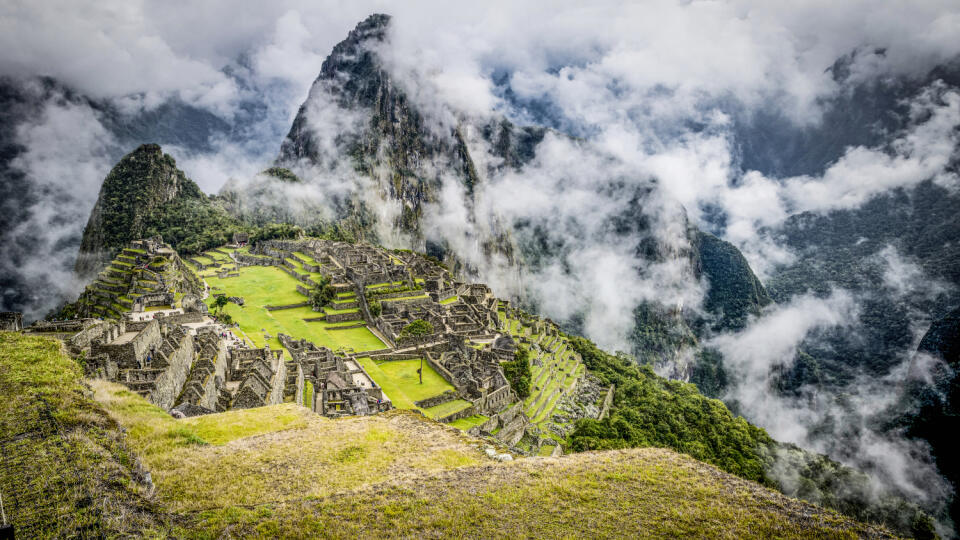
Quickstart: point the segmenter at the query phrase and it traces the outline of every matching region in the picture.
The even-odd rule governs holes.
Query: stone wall
[[[78,351],[89,347],[92,341],[102,337],[105,333],[110,331],[112,327],[116,327],[113,333],[119,333],[119,326],[112,323],[106,322],[96,322],[86,325],[84,329],[78,332],[68,340],[68,344],[72,350]]]
[[[450,390],[448,390],[439,395],[422,400],[414,402],[414,405],[421,408],[428,408],[457,399],[459,396],[457,392]]]
[[[236,256],[236,260],[240,265],[247,266],[278,266],[282,261],[274,258],[238,253]]]
[[[441,377],[460,391],[462,390],[459,385],[459,381],[443,366],[438,362],[434,361],[428,353],[425,357],[425,362],[438,373]]]
[[[150,396],[150,401],[159,407],[168,410],[172,408],[186,380],[192,366],[195,354],[193,336],[185,332],[183,337],[178,345],[167,358],[168,366],[164,372],[155,379],[155,387]]]
[[[397,298],[401,298],[409,296],[416,296],[423,295],[424,291],[421,289],[414,289],[416,290],[403,291],[381,294],[377,294],[371,291],[367,293],[370,301],[376,301],[387,300]],[[429,300],[429,297],[423,300]]]
[[[218,344],[219,346],[217,355],[214,360],[214,371],[203,383],[203,388],[204,392],[201,400],[197,404],[211,410],[216,410],[219,396],[219,389],[217,385],[218,379],[222,382],[226,380],[226,374],[228,366],[228,353],[225,341],[220,340]]]
[[[266,400],[265,405],[271,405],[283,403],[283,398],[286,385],[286,376],[287,378],[286,364],[282,358],[276,362],[274,375],[271,381],[271,390]]]
[[[162,339],[158,321],[150,321],[134,338],[125,343],[119,344],[109,343],[105,344],[100,340],[94,341],[91,346],[91,356],[99,356],[105,354],[122,369],[138,369],[142,367],[143,362],[151,348],[159,348]]]
[[[605,397],[602,405],[601,410],[597,419],[601,420],[605,419],[608,414],[613,401],[615,390],[615,385],[611,384],[611,385]]]
[[[513,401],[514,395],[512,390],[509,385],[505,385],[486,395],[475,403],[478,410],[482,413],[487,413],[498,409],[508,402]]]
[[[294,401],[297,405],[304,406],[304,397],[305,377],[302,365],[298,363],[296,367],[296,389],[294,399]]]
[[[443,423],[448,423],[463,418],[477,414],[475,407],[471,406],[459,411],[438,419],[436,420]]]
[[[332,323],[362,320],[362,314],[358,311],[355,312],[330,314],[325,315],[325,321]]]
[[[5,331],[13,331],[17,332],[22,331],[23,327],[22,320],[22,314],[19,312],[0,312],[0,330]]]
[[[175,324],[199,323],[204,321],[204,314],[197,312],[190,312],[188,313],[184,313],[159,317],[159,320]]]

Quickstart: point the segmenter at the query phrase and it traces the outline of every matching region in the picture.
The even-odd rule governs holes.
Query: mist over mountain
[[[369,16],[386,8],[319,3],[261,7],[259,21],[213,32],[203,44],[190,31],[231,9],[217,4],[180,28],[148,3],[132,28],[166,45],[151,49],[121,32],[110,37],[137,62],[119,62],[113,85],[71,68],[68,48],[20,47],[0,64],[0,173],[3,177],[0,268],[3,307],[39,317],[80,289],[72,271],[78,252],[113,246],[87,227],[90,242],[80,243],[100,186],[120,159],[143,143],[159,143],[182,171],[242,228],[286,221],[328,236],[424,251],[443,260],[460,275],[489,283],[495,291],[669,377],[693,382],[781,440],[808,448],[869,473],[863,497],[903,496],[935,514],[948,535],[957,479],[949,444],[934,434],[953,419],[946,390],[953,379],[949,318],[960,305],[960,181],[958,177],[960,138],[960,12],[951,3],[815,5],[776,8],[755,2],[631,5],[608,1],[591,7],[451,7],[436,3]],[[796,480],[800,466],[787,454],[779,456],[783,483]],[[65,41],[112,59],[81,35]],[[123,182],[141,191],[150,174],[131,174]],[[110,18],[132,16],[109,8]],[[16,34],[28,46],[40,40]]]

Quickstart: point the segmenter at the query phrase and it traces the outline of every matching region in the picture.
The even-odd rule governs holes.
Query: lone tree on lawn
[[[218,314],[222,313],[223,308],[229,303],[228,298],[224,295],[220,295],[215,298],[213,302],[213,307],[216,313]]]
[[[427,320],[417,319],[403,328],[400,333],[400,337],[411,337],[418,338],[416,346],[417,353],[420,358],[420,368],[418,369],[419,381],[421,385],[422,383],[423,356],[420,352],[420,345],[419,338],[429,335],[434,334],[434,328]]]

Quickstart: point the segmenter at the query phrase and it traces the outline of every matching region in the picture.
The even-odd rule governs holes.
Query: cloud
[[[914,377],[922,378],[929,365],[915,362],[913,355],[905,352],[901,361],[882,377],[858,375],[838,392],[825,392],[815,388],[804,388],[798,397],[785,396],[775,390],[777,378],[790,369],[802,344],[824,330],[840,328],[849,333],[855,332],[860,300],[844,290],[835,290],[828,298],[800,296],[783,305],[772,307],[741,332],[716,336],[707,344],[718,349],[724,355],[724,365],[734,382],[724,399],[736,403],[742,415],[764,428],[776,439],[819,452],[870,474],[876,491],[871,497],[893,492],[922,505],[937,508],[952,491],[932,463],[926,442],[904,438],[898,431],[878,429],[901,395],[902,384],[910,370]],[[787,483],[796,473],[785,459],[774,468]]]
[[[12,168],[23,173],[32,181],[28,200],[35,201],[28,209],[26,218],[9,231],[5,231],[1,271],[6,276],[20,275],[32,294],[23,309],[28,320],[41,317],[59,301],[77,294],[83,287],[72,271],[79,239],[77,235],[78,224],[85,224],[96,199],[100,184],[111,167],[110,157],[115,140],[100,122],[97,113],[84,104],[69,102],[60,97],[44,103],[37,120],[17,127],[17,141],[25,149],[10,164]]]

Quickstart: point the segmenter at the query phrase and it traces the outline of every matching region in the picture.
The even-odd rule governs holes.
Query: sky
[[[546,122],[553,128],[525,169],[490,176],[477,195],[478,222],[468,222],[462,188],[449,182],[426,214],[426,232],[451,244],[501,294],[526,294],[548,315],[561,320],[579,315],[587,335],[608,349],[627,349],[633,306],[644,300],[697,309],[707,287],[676,259],[653,263],[636,258],[634,238],[610,233],[610,217],[634,211],[629,202],[637,189],[656,186],[641,202],[659,245],[672,254],[689,249],[684,220],[717,232],[740,249],[762,280],[796,256],[764,232],[798,212],[857,208],[876,195],[929,179],[955,190],[959,181],[947,167],[960,141],[960,92],[944,85],[931,85],[907,104],[909,115],[904,131],[885,135],[883,145],[850,147],[822,171],[786,178],[743,169],[733,124],[773,110],[791,128],[815,127],[822,121],[824,103],[850,88],[838,83],[827,68],[854,51],[848,83],[920,76],[960,54],[960,5],[955,1],[818,0],[790,3],[760,1],[441,2],[232,1],[0,1],[0,75],[22,79],[46,75],[87,97],[105,101],[134,117],[174,98],[213,114],[232,128],[210,140],[208,151],[168,144],[180,167],[210,194],[231,179],[242,182],[269,165],[331,48],[367,15],[381,11],[394,17],[388,42],[378,54],[431,125],[478,124],[502,114],[519,124]],[[67,292],[79,289],[68,272],[74,254],[61,248],[64,240],[78,236],[120,144],[86,105],[53,101],[29,122],[14,128],[25,151],[15,164],[45,195],[15,232],[45,231],[36,256],[18,271],[45,272]],[[804,296],[772,309],[741,333],[717,336],[713,344],[725,352],[740,375],[734,397],[746,407],[745,413],[779,438],[823,449],[810,437],[811,411],[755,391],[772,366],[785,361],[809,332],[843,325],[858,310],[858,298],[838,289],[827,298]],[[566,243],[564,255],[521,280],[516,270],[483,258],[476,241],[499,225],[523,222],[537,222]],[[887,479],[906,489],[919,489],[903,471],[922,467],[922,451],[868,432],[861,444],[865,455],[889,458]],[[883,255],[892,295],[930,288],[916,263],[889,249]],[[356,190],[370,198],[370,181],[340,170],[314,179],[314,194],[297,192],[297,199]],[[310,105],[317,131],[329,135],[358,128],[356,119],[319,98]],[[892,395],[896,371],[857,394],[855,418],[861,420]],[[393,202],[370,200],[384,218],[400,212]],[[473,156],[484,156],[484,141],[467,133]],[[717,231],[709,216],[720,208],[726,226]],[[382,232],[388,243],[403,244],[407,239]],[[251,103],[263,112],[250,116]]]

